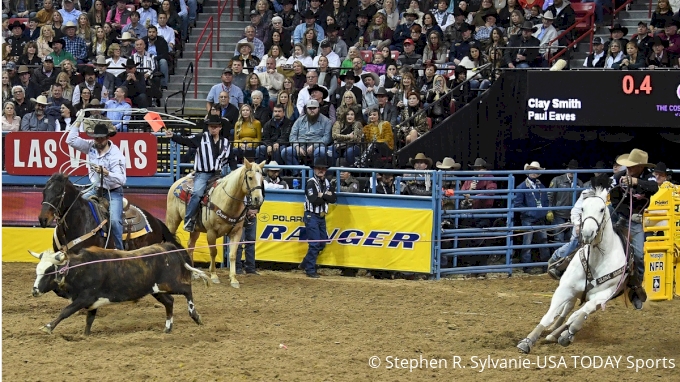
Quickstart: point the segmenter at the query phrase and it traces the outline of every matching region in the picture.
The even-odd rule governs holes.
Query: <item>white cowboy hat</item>
[[[554,18],[553,13],[549,10],[543,14],[542,18],[550,20],[554,20]]]
[[[95,65],[108,66],[109,66],[109,63],[107,61],[105,56],[100,55],[98,56],[97,56],[96,60],[94,63]]]
[[[454,159],[450,157],[445,157],[442,162],[437,161],[436,163],[436,167],[440,169],[449,170],[454,169],[452,170],[456,170],[460,169],[461,165],[460,163],[456,163]]]
[[[269,171],[280,171],[280,168],[278,168],[279,164],[275,161],[273,160],[269,162],[268,166],[273,166],[266,169]]]
[[[363,78],[369,77],[373,78],[375,84],[374,86],[377,86],[379,84],[380,80],[377,74],[372,72],[368,72],[366,73],[362,73],[361,76],[362,81],[365,79]],[[378,88],[376,87],[376,91]]]
[[[630,167],[638,165],[642,165],[645,167],[654,167],[654,164],[648,163],[648,153],[642,150],[638,149],[634,149],[628,154],[624,154],[618,157],[615,161],[620,165]]]
[[[36,98],[31,98],[30,101],[34,103],[40,104],[46,106],[50,105],[51,103],[48,102],[46,97],[43,95],[41,95]]]
[[[124,32],[121,37],[117,38],[120,41],[134,41],[136,40],[135,36],[134,38],[130,32]]]
[[[526,171],[531,170],[544,170],[546,169],[541,167],[539,162],[535,161],[534,161],[529,164],[525,164],[524,166],[524,170]]]
[[[409,163],[412,167],[416,162],[421,161],[425,162],[428,164],[428,168],[431,167],[433,162],[431,158],[427,157],[424,153],[419,153],[414,157],[416,158],[411,158],[409,159]]]
[[[62,26],[61,31],[65,33],[68,28],[77,28],[77,25],[72,21],[68,21]]]

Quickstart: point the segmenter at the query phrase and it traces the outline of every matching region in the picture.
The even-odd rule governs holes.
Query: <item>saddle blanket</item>
[[[194,178],[193,176],[189,176],[182,182],[173,190],[173,194],[182,201],[188,204],[192,194],[193,194]],[[207,206],[209,202],[209,196],[214,188],[215,188],[220,177],[218,174],[209,179],[208,183],[208,187],[206,187],[206,191],[201,200],[201,205]]]

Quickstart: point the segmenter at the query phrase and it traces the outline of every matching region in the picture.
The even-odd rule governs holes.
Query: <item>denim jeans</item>
[[[474,79],[470,80],[470,88],[474,90],[477,89],[483,90],[487,89],[491,86],[491,82],[489,80],[485,79],[481,80]]]
[[[261,145],[255,149],[255,156],[256,162],[260,163],[261,161],[266,160],[268,156],[267,151],[267,145]],[[278,150],[274,150],[272,146],[271,160],[275,161],[279,164],[284,164],[281,153],[285,148],[285,146],[280,145]]]
[[[603,7],[606,6],[610,7],[611,5],[611,0],[584,0],[581,2],[586,3],[595,3],[595,19],[596,23],[602,22],[603,20]]]
[[[168,63],[166,59],[160,59],[159,62],[159,69],[163,76],[161,79],[161,86],[167,86],[168,82],[169,74]]]
[[[612,222],[626,227],[630,224],[630,250],[633,251],[634,259],[634,264],[640,281],[643,281],[645,269],[644,256],[644,248],[645,236],[642,225],[641,223],[629,222],[627,215],[625,218],[620,214],[617,213],[612,216]]]
[[[332,145],[328,147],[328,155],[331,160],[332,165],[335,165],[336,161],[340,156],[344,157],[349,165],[353,165],[356,159],[356,155],[359,151],[359,147],[354,145],[348,146],[344,148],[340,148],[336,145]]]
[[[186,209],[185,222],[195,217],[196,213],[197,213],[200,206],[200,201],[204,194],[207,187],[208,180],[213,176],[213,173],[201,172],[196,172],[194,176],[194,182],[193,191],[189,202]]]
[[[523,245],[530,245],[532,242],[532,237],[536,236],[536,244],[547,244],[547,234],[545,230],[526,233],[523,236]],[[520,259],[522,263],[528,263],[532,262],[531,253],[531,248],[522,248],[520,255]],[[525,219],[521,219],[522,226],[529,226],[544,225],[544,220]],[[541,262],[547,261],[550,256],[547,246],[539,248]]]
[[[325,217],[322,217],[317,214],[307,211],[305,211],[303,220],[306,230],[306,236],[307,240],[327,240],[328,236],[326,228],[326,222]],[[316,262],[319,255],[326,245],[328,243],[324,242],[308,242],[308,250],[306,255],[301,263],[301,266],[308,275],[316,272]]]
[[[570,253],[577,249],[579,242],[579,238],[577,234],[575,229],[572,230],[570,241],[566,243],[555,251],[550,260],[555,261],[565,257]]]
[[[114,191],[104,190],[103,195],[109,202],[109,220],[111,227],[110,233],[113,238],[115,247],[120,250],[124,250],[123,242],[122,238],[123,234],[123,189],[121,187]],[[86,199],[98,193],[98,189],[94,188],[82,196]]]
[[[240,244],[237,251],[236,270],[238,272],[243,269],[247,272],[256,272],[255,259],[255,243]],[[254,218],[251,224],[247,220],[243,226],[243,231],[241,239],[242,242],[248,241],[253,243],[256,239],[256,232],[257,218]],[[243,257],[243,251],[245,252],[245,262],[242,261]],[[241,248],[243,248],[242,252]]]
[[[286,165],[299,165],[298,154],[295,149],[295,147],[291,145],[291,146],[287,147],[283,149],[281,154],[283,161]],[[316,159],[324,155],[327,155],[326,147],[324,146],[314,147],[313,156],[313,160],[316,161]]]
[[[197,15],[197,11],[198,5],[197,0],[187,0],[188,14],[188,16],[189,22],[194,23],[192,22],[196,20]]]
[[[565,237],[570,236],[571,228],[565,227],[561,227],[553,230],[553,238],[555,242],[559,242],[561,243],[565,241]],[[569,219],[561,217],[555,216],[552,224],[557,225],[567,223]]]
[[[530,68],[530,65],[526,62],[520,62],[522,63],[514,64],[515,68],[519,69],[523,69]]]

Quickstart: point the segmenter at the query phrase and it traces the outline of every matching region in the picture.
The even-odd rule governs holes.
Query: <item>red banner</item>
[[[7,172],[12,175],[51,175],[56,172],[64,172],[69,171],[81,164],[81,160],[86,160],[86,154],[74,149],[66,144],[67,133],[57,132],[13,132],[5,135],[5,167]],[[151,133],[119,133],[110,140],[119,147],[126,160],[126,170],[127,176],[153,176],[157,170],[157,138]],[[83,166],[74,172],[75,175],[86,175],[88,171],[87,166]],[[81,132],[81,137],[87,139],[87,135]]]

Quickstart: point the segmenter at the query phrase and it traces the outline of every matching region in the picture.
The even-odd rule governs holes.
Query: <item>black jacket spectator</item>
[[[288,144],[289,136],[293,125],[293,121],[284,117],[278,124],[276,120],[272,118],[264,124],[262,135],[262,143],[267,146],[271,146],[275,143],[279,143],[279,145],[283,145]]]
[[[254,107],[253,114],[254,118],[259,121],[262,125],[268,121],[272,118],[272,112],[268,105],[260,105],[259,107],[255,108]]]
[[[169,53],[169,49],[168,45],[166,41],[162,36],[158,36],[153,44],[156,49],[156,56],[159,60],[164,59],[170,63]],[[149,49],[149,39],[147,35],[143,39],[144,43],[145,41],[146,46],[145,50],[148,51]]]
[[[37,68],[33,71],[32,78],[36,83],[40,85],[40,89],[41,93],[44,92],[49,91],[50,87],[56,82],[56,79],[61,70],[60,68],[56,67],[53,70],[50,76],[46,76],[43,70],[43,66]]]
[[[540,46],[540,40],[532,36],[527,39],[523,37],[512,40],[508,47],[514,47],[519,48],[526,47],[529,49],[505,49],[505,61],[506,65],[511,63],[516,65],[522,62],[525,62],[531,66],[539,55],[539,50],[531,48],[529,47],[536,47]],[[518,54],[525,56],[526,60],[518,60],[517,57]]]

